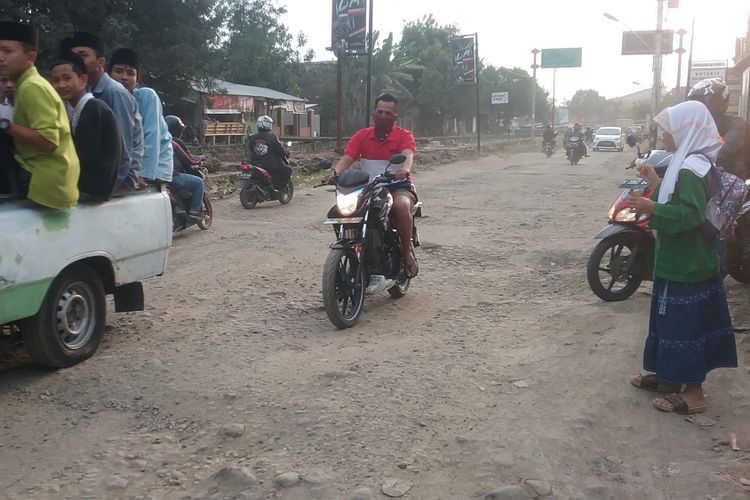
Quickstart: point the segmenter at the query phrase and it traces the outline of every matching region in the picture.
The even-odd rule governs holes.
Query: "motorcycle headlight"
[[[336,198],[337,209],[342,216],[349,216],[356,212],[360,195],[364,192],[364,187],[348,194],[337,193]]]
[[[614,220],[617,222],[635,222],[637,214],[629,209],[624,209],[617,213]]]

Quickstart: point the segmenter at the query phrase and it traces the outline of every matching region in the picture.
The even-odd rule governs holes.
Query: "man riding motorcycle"
[[[288,165],[287,153],[278,139],[272,131],[273,121],[270,116],[265,115],[259,117],[257,121],[257,126],[258,132],[249,136],[247,142],[246,147],[252,163],[257,165],[268,171],[272,178],[274,188],[281,189],[288,183],[292,173],[292,168]]]
[[[202,203],[205,186],[202,178],[196,175],[192,175],[188,173],[193,168],[201,163],[203,159],[202,157],[194,158],[189,152],[186,144],[182,141],[181,137],[184,132],[186,127],[179,117],[172,115],[163,117],[168,126],[168,130],[172,137],[173,155],[173,166],[174,168],[172,180],[170,184],[178,188],[182,188],[191,192],[191,204],[188,210],[188,216],[196,220],[200,220],[205,216],[202,212]]]
[[[403,154],[407,160],[396,169],[392,164],[388,169],[395,170],[395,178],[403,182],[392,183],[389,187],[393,200],[391,212],[401,245],[401,251],[407,277],[412,278],[418,274],[418,265],[413,253],[412,242],[413,221],[411,211],[417,200],[416,191],[411,180],[411,170],[416,149],[416,145],[412,132],[394,125],[398,115],[397,109],[398,101],[393,95],[386,93],[376,97],[376,108],[373,114],[374,126],[358,131],[350,140],[342,157],[326,177],[326,182],[330,182],[333,177],[339,175],[349,168],[358,159],[362,170],[368,173],[371,180],[378,175],[382,174],[389,164],[389,159],[395,154]]]
[[[571,137],[578,137],[579,141],[579,147],[582,148],[583,156],[589,157],[585,141],[585,135],[581,129],[581,123],[575,123],[573,129],[566,132],[564,139],[564,146],[566,150],[566,157],[569,157],[568,144]]]
[[[553,130],[551,126],[552,125],[547,125],[543,133],[543,142],[546,143],[552,143],[554,144],[556,136],[559,134]]]
[[[723,139],[723,143],[715,163],[745,181],[750,174],[746,168],[744,155],[746,123],[741,118],[727,113],[729,98],[729,90],[727,85],[721,78],[711,78],[700,81],[688,92],[688,99],[702,102],[709,110]]]

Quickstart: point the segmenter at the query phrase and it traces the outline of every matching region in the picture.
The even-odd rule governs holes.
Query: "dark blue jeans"
[[[204,192],[204,183],[202,178],[193,175],[182,173],[174,173],[173,176],[172,184],[179,188],[191,191],[192,195],[191,200],[190,212],[201,212],[202,202]]]

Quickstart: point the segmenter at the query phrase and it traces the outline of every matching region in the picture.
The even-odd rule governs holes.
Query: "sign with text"
[[[476,83],[476,61],[475,40],[475,36],[467,36],[459,38],[453,40],[453,75],[454,83],[461,84],[472,84]]]
[[[541,68],[561,68],[582,67],[582,48],[557,48],[555,49],[542,49],[541,54]]]
[[[623,32],[622,43],[622,55],[653,55],[656,37],[656,31],[627,31]],[[673,46],[674,32],[671,30],[662,30],[662,45],[661,50],[662,54],[669,54],[673,52]]]
[[[691,64],[688,85],[691,87],[703,79],[716,78],[726,79],[728,66],[728,60],[714,60],[712,61],[695,61]]]
[[[363,51],[367,49],[366,36],[366,22],[367,0],[333,0],[332,7],[332,40],[331,45],[334,52],[343,51]]]
[[[509,94],[508,90],[503,92],[493,92],[491,95],[491,105],[508,104],[509,102]]]

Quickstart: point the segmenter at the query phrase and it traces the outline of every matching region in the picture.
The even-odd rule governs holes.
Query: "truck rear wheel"
[[[33,317],[21,322],[21,329],[26,347],[35,363],[52,368],[62,368],[71,366],[93,356],[103,336],[106,322],[106,303],[104,289],[99,275],[87,265],[76,265],[65,270],[54,279],[37,314]]]

